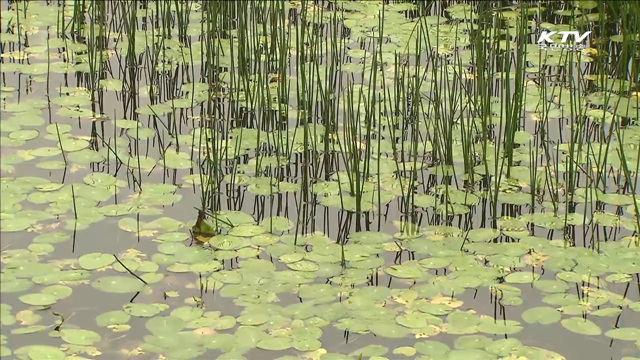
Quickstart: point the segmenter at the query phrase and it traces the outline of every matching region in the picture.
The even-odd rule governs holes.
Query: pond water
[[[4,359],[423,359],[475,360],[482,359],[640,359],[640,200],[638,196],[640,152],[640,3],[593,1],[514,2],[508,1],[217,2],[124,0],[108,2],[80,1],[2,1],[1,21],[1,148],[0,265],[1,323],[0,356]]]

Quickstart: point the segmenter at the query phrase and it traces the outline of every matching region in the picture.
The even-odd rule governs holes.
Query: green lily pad
[[[130,315],[121,310],[117,310],[115,311],[111,311],[101,314],[96,317],[96,324],[101,327],[106,327],[112,325],[121,325],[127,323],[131,317]]]
[[[171,316],[158,316],[150,319],[146,322],[145,326],[148,330],[154,334],[158,335],[169,334],[174,334],[178,332],[183,329],[185,325],[185,321],[179,318]]]
[[[632,341],[636,341],[640,340],[640,328],[624,327],[626,328],[618,328],[610,330],[605,333],[605,336],[615,339],[621,340]]]
[[[385,268],[385,272],[391,276],[403,279],[415,279],[423,277],[424,275],[422,271],[418,266],[406,265],[395,265]]]
[[[500,231],[496,229],[487,228],[485,229],[474,229],[470,230],[467,236],[468,239],[473,242],[484,242],[495,239],[500,235]]]
[[[319,265],[315,263],[310,261],[302,260],[303,261],[299,261],[292,263],[287,263],[286,266],[292,270],[303,272],[314,272],[318,270],[319,270]]]
[[[259,235],[265,233],[266,229],[258,225],[244,224],[245,225],[240,225],[236,227],[231,228],[229,231],[229,235],[233,236],[244,237],[251,237]]]
[[[56,303],[58,299],[54,295],[42,293],[35,293],[31,294],[23,295],[19,297],[20,301],[26,304],[36,306],[47,306]]]
[[[533,324],[537,323],[545,325],[552,324],[560,321],[561,317],[561,312],[556,309],[549,307],[536,307],[525,310],[522,314],[522,317],[524,321],[528,323]]]
[[[18,335],[31,334],[43,331],[49,328],[49,326],[43,325],[32,325],[28,326],[14,329],[11,330],[11,334]]]
[[[132,276],[107,276],[98,279],[92,282],[91,284],[94,288],[105,292],[114,293],[134,293],[141,290],[145,285],[138,279]]]
[[[79,265],[86,270],[93,270],[103,268],[110,265],[116,261],[113,255],[109,254],[101,253],[91,253],[81,256],[78,260]]]
[[[41,290],[42,293],[47,294],[53,295],[58,300],[66,298],[70,296],[71,296],[72,292],[73,292],[72,288],[64,285],[53,285],[46,287]]]
[[[165,304],[157,303],[145,304],[147,303],[131,303],[124,306],[123,309],[124,312],[132,316],[141,317],[153,317],[163,311],[169,308],[169,306]]]
[[[414,344],[414,347],[418,353],[429,356],[435,358],[441,358],[451,350],[449,346],[442,342],[436,341],[427,340]]]
[[[377,322],[368,325],[368,329],[373,333],[378,336],[389,338],[402,338],[408,336],[410,332],[407,328],[395,324],[390,322],[383,322],[381,323]]]
[[[39,135],[39,131],[32,129],[27,129],[23,130],[20,130],[14,131],[9,134],[9,138],[15,140],[27,141],[32,140],[38,137]]]
[[[586,335],[590,335],[594,336],[596,335],[600,335],[602,332],[599,326],[590,320],[579,317],[573,317],[571,318],[563,319],[561,322],[562,326],[571,331],[579,334]]]
[[[40,345],[34,345],[29,348],[27,353],[29,357],[29,359],[34,360],[61,360],[66,358],[65,353],[58,348],[52,346]]]
[[[528,272],[516,272],[508,274],[505,278],[505,281],[509,283],[515,283],[519,284],[530,283],[535,281],[539,279],[540,275],[536,273]]]
[[[265,350],[278,351],[286,350],[292,346],[292,342],[291,338],[270,336],[259,341],[256,345],[257,348]]]
[[[261,325],[267,322],[271,318],[268,314],[256,312],[251,312],[242,315],[237,318],[237,322],[242,325],[250,325],[254,326]]]
[[[395,355],[402,355],[407,357],[411,357],[415,355],[417,351],[414,347],[406,346],[402,346],[397,348],[396,348],[391,352]]]
[[[77,345],[85,346],[89,346],[94,344],[102,340],[102,337],[97,333],[89,330],[77,329],[63,328],[60,332],[60,336],[62,340],[70,344]]]
[[[183,306],[172,310],[170,315],[177,318],[181,319],[186,322],[198,319],[203,315],[204,311],[202,308],[195,307],[189,306]]]

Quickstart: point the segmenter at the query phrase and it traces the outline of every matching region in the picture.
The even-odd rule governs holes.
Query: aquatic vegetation
[[[640,346],[640,203],[638,192],[640,161],[640,4],[630,1],[519,2],[508,6],[489,1],[425,2],[343,2],[97,1],[17,2],[2,4],[0,40],[2,66],[0,140],[1,325],[0,356],[19,359],[112,358],[215,359],[494,359],[639,358]],[[580,36],[568,40],[567,30]]]

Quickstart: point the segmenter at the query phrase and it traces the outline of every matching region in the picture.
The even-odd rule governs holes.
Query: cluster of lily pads
[[[24,360],[157,357],[162,359],[243,358],[314,359],[564,359],[562,343],[538,344],[526,335],[528,327],[543,326],[562,337],[567,333],[610,342],[613,354],[626,360],[639,359],[640,262],[638,178],[640,157],[638,66],[631,66],[640,41],[640,8],[597,1],[571,1],[565,9],[551,3],[495,8],[482,3],[420,4],[405,2],[237,2],[64,2],[59,6],[22,0],[1,11],[2,41],[0,225],[2,245],[0,356]],[[534,23],[546,31],[605,28],[589,49],[578,52],[544,50],[528,37]],[[89,304],[92,321],[74,311]]]

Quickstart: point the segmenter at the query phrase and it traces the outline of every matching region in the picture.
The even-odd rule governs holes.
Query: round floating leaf
[[[467,238],[472,242],[486,242],[490,240],[496,239],[500,235],[500,231],[496,229],[485,228],[483,229],[473,229],[468,232]]]
[[[49,254],[55,251],[55,247],[53,245],[49,244],[37,244],[33,243],[35,244],[30,244],[27,248],[28,250],[32,252],[40,255],[43,254]]]
[[[62,360],[66,358],[65,353],[58,348],[52,346],[40,345],[34,345],[30,346],[27,352],[28,355],[31,360]]]
[[[83,149],[88,148],[90,144],[87,140],[81,139],[67,138],[63,138],[58,145],[62,151],[67,152],[72,152],[79,151]]]
[[[21,321],[21,325],[32,325],[36,324],[42,320],[42,318],[43,317],[31,310],[24,310],[22,311],[21,311],[16,314],[16,318]]]
[[[610,330],[605,333],[605,336],[615,339],[621,340],[632,341],[636,341],[640,340],[640,328],[635,328],[628,327],[624,328],[618,328]]]
[[[428,269],[438,269],[445,268],[451,264],[452,260],[451,258],[433,257],[429,258],[428,258],[417,261],[419,265],[424,267]]]
[[[281,337],[277,337],[271,336],[266,338],[259,341],[256,345],[257,348],[265,350],[278,351],[286,350],[291,347],[292,343],[291,338]]]
[[[389,338],[402,338],[410,334],[409,330],[406,328],[390,322],[386,322],[382,323],[375,323],[368,325],[368,329],[373,333],[378,336]]]
[[[112,263],[116,261],[113,255],[111,254],[100,253],[96,252],[97,253],[91,253],[81,256],[78,260],[79,265],[86,270],[93,270],[102,268],[112,264]]]
[[[61,232],[52,232],[50,233],[42,234],[35,237],[33,240],[34,243],[53,244],[63,242],[68,240],[71,239],[71,235]]]
[[[149,284],[152,284],[160,282],[164,278],[164,274],[160,273],[145,273],[140,276],[143,280]]]
[[[216,236],[212,237],[209,241],[210,244],[217,249],[224,250],[235,250],[239,249],[248,245],[248,242],[244,238],[228,235],[223,235],[221,236]]]
[[[605,280],[612,283],[625,283],[629,282],[633,280],[633,277],[627,274],[611,274],[606,277]]]
[[[33,282],[26,279],[15,279],[8,281],[2,281],[0,288],[0,292],[3,293],[21,292],[27,290],[33,286]]]
[[[418,329],[425,328],[432,324],[438,325],[442,323],[442,319],[430,314],[416,312],[414,313],[409,313],[396,317],[396,322],[401,325],[410,328]]]
[[[522,317],[524,321],[530,324],[534,324],[537,323],[545,325],[552,324],[560,321],[561,317],[561,313],[556,309],[549,307],[536,307],[525,310],[522,314]]]
[[[165,231],[175,231],[180,229],[183,225],[183,223],[174,219],[167,217],[162,217],[150,222],[145,224],[143,228],[146,229],[159,229]]]
[[[18,328],[11,330],[11,334],[30,334],[39,332],[49,328],[49,326],[43,325],[32,325],[26,327]]]
[[[97,172],[93,172],[82,179],[87,184],[92,186],[107,187],[111,186],[116,184],[117,180],[114,176],[106,173]]]
[[[492,343],[492,339],[482,335],[468,335],[460,337],[455,340],[454,345],[456,349],[485,349],[488,345]]]
[[[613,308],[609,307],[611,308],[602,308],[592,312],[591,315],[596,316],[608,317],[615,316],[619,315],[622,311],[622,309],[615,307],[617,308]]]
[[[0,357],[7,357],[11,355],[12,353],[12,351],[10,349],[3,345],[4,346],[0,346]]]
[[[221,262],[217,261],[214,261],[216,260],[204,263],[198,263],[190,265],[189,270],[195,273],[212,273],[217,271],[223,268],[223,266]]]
[[[243,325],[250,325],[254,326],[261,325],[267,322],[271,318],[268,314],[260,312],[251,312],[242,315],[237,318],[237,322]]]
[[[400,346],[402,347],[395,348],[392,353],[395,355],[402,355],[407,357],[411,357],[415,355],[417,351],[414,347],[406,346]]]
[[[158,316],[150,319],[146,322],[145,326],[148,330],[154,334],[158,335],[169,334],[173,334],[177,333],[184,328],[185,321],[179,318],[171,316]]]
[[[123,311],[130,315],[138,317],[152,317],[167,309],[169,306],[165,304],[153,303],[154,304],[138,303],[131,303],[123,306]]]
[[[22,261],[16,261],[11,263],[5,271],[9,271],[14,277],[21,278],[26,278],[38,276],[47,274],[59,271],[59,269],[54,266],[50,264]]]
[[[295,350],[305,352],[314,351],[319,349],[322,347],[322,343],[319,340],[315,339],[309,339],[297,340],[293,339],[292,346]]]
[[[105,157],[98,152],[94,150],[90,149],[84,149],[79,151],[73,152],[67,155],[67,159],[73,162],[81,164],[90,164],[96,162],[101,162],[105,160]]]
[[[556,280],[543,279],[541,280],[535,281],[533,285],[538,289],[544,292],[553,293],[562,293],[567,290],[569,286],[565,282]]]
[[[104,292],[117,293],[134,293],[140,291],[145,285],[138,279],[132,276],[106,276],[108,277],[103,277],[96,280],[90,284],[95,288]]]
[[[25,230],[29,228],[33,225],[35,221],[30,218],[12,218],[10,219],[3,219],[0,223],[0,230],[3,232],[16,232]]]
[[[19,297],[20,301],[26,304],[36,306],[47,306],[56,303],[58,299],[54,295],[41,293],[30,294],[24,295]]]
[[[305,255],[303,253],[297,252],[295,253],[290,253],[281,255],[278,259],[281,262],[286,264],[291,263],[293,263],[299,261],[303,259]]]
[[[67,286],[61,285],[53,285],[42,289],[41,292],[45,294],[49,294],[54,296],[58,300],[66,298],[70,296],[71,296],[72,292],[73,292],[72,288]]]
[[[478,327],[478,331],[489,334],[513,334],[521,331],[522,329],[519,322],[511,320],[495,320],[490,317],[484,317]]]
[[[246,225],[241,225],[230,229],[228,234],[232,236],[245,237],[251,237],[259,235],[265,233],[266,229],[260,226],[256,225],[244,224]]]
[[[180,152],[180,153],[170,150],[165,153],[164,159],[160,160],[160,164],[169,168],[178,169],[189,169],[192,167],[192,163],[190,154],[185,152]]]
[[[171,233],[166,233],[161,235],[156,238],[156,240],[160,241],[169,242],[181,242],[189,238],[189,234],[185,233],[177,232],[169,232]]]
[[[508,274],[505,278],[505,281],[509,283],[516,283],[520,284],[529,283],[533,282],[539,279],[540,275],[536,273],[525,271],[527,272],[516,272]]]
[[[356,243],[383,243],[391,239],[391,235],[380,232],[363,231],[361,232],[351,233],[348,237]]]
[[[117,325],[126,324],[129,320],[131,316],[120,309],[115,311],[110,311],[97,316],[96,319],[96,323],[98,326],[105,327],[112,325]]]
[[[290,230],[293,226],[293,222],[289,219],[284,217],[277,216],[273,216],[263,220],[260,225],[263,228],[270,232],[281,232]]]
[[[441,358],[450,351],[450,347],[444,343],[438,341],[434,341],[426,340],[428,341],[423,341],[414,345],[415,348],[418,353],[429,356],[435,358]]]
[[[561,322],[562,326],[571,331],[579,334],[586,335],[600,335],[602,332],[599,326],[590,320],[579,317],[574,317],[570,318],[564,319]]]
[[[60,332],[61,339],[70,344],[77,345],[85,346],[89,346],[94,344],[102,340],[101,336],[97,333],[92,331],[80,329],[75,329],[63,328]]]
[[[185,306],[174,309],[170,314],[172,316],[181,319],[186,322],[194,320],[202,317],[204,312],[201,308],[189,306]]]
[[[406,279],[415,279],[423,277],[424,275],[422,271],[418,266],[406,265],[395,265],[385,268],[385,272],[390,275],[397,278]]]
[[[210,326],[216,330],[225,330],[233,328],[236,324],[236,321],[234,317],[230,316],[223,316],[221,317],[216,319],[215,323]]]
[[[315,263],[310,261],[303,260],[298,262],[290,263],[286,264],[288,268],[295,271],[306,272],[314,272],[318,270],[319,270],[319,265]]]
[[[465,349],[463,350],[453,350],[447,354],[446,360],[491,360],[495,359],[495,356],[483,350],[477,349]]]
[[[380,345],[369,345],[354,351],[350,354],[353,356],[374,357],[384,356],[387,353],[389,349],[387,347]]]
[[[27,130],[22,130],[14,131],[9,134],[9,138],[15,140],[19,140],[26,141],[34,139],[38,137],[40,133],[36,130],[32,129],[25,129]]]

